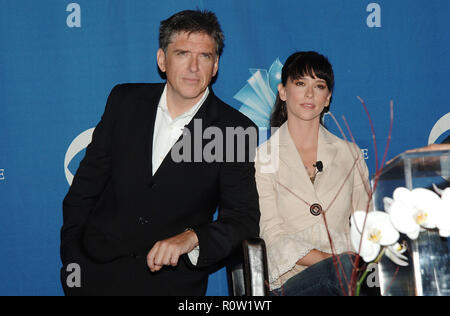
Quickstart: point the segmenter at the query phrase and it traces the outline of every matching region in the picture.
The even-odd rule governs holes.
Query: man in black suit
[[[259,207],[254,175],[253,155],[257,142],[256,126],[246,117],[217,98],[210,87],[211,80],[216,76],[223,44],[223,35],[215,14],[205,11],[183,11],[161,22],[157,64],[167,78],[166,84],[126,84],[116,86],[111,92],[104,112],[63,204],[64,223],[61,231],[62,285],[67,295],[205,295],[208,273],[207,267],[224,259],[244,240],[259,235]],[[65,268],[72,263],[78,264],[81,271],[81,287],[72,287],[66,282],[72,270]],[[213,222],[213,215],[218,206],[219,218]]]

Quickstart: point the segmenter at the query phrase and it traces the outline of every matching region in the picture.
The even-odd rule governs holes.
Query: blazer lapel
[[[214,94],[210,86],[208,96],[197,112],[193,118],[186,127],[192,132],[194,128],[194,120],[202,119],[202,130],[209,126],[213,124],[219,117],[218,108],[216,104],[218,98]]]
[[[334,143],[336,140],[334,135],[329,132],[322,126],[320,126],[319,131],[318,146],[318,150],[317,157],[318,161],[322,161],[323,167],[323,171],[318,173],[316,177],[314,186],[319,193],[327,193],[322,191],[322,189],[326,191],[331,188],[330,185],[335,185],[329,182],[331,181],[327,181],[335,178],[333,171],[333,163],[335,159],[337,153],[337,149]]]
[[[162,94],[164,90],[164,84],[160,84],[156,88],[150,87],[147,95],[143,98],[145,103],[144,110],[140,118],[144,121],[144,126],[146,127],[146,131],[144,135],[145,138],[144,143],[147,144],[144,154],[146,158],[147,162],[146,164],[148,167],[146,176],[147,182],[150,186],[153,183],[152,166],[153,138],[155,121],[159,102]]]
[[[318,203],[314,187],[309,177],[306,169],[287,128],[287,123],[284,123],[279,130],[279,154],[280,164],[278,172],[278,179],[279,183],[289,189],[294,194],[310,204]]]

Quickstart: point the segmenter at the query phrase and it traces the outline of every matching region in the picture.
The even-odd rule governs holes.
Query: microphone
[[[317,161],[314,165],[313,163],[313,167],[317,168],[317,172],[322,172],[323,170],[323,165],[322,161]]]

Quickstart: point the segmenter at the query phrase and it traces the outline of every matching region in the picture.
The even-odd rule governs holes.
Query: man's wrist
[[[195,229],[189,228],[187,228],[186,227],[185,232],[189,237],[189,238],[192,242],[193,248],[197,247],[199,244],[198,236],[194,230]]]

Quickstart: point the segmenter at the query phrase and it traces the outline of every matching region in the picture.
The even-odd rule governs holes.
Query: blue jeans
[[[277,296],[343,296],[344,294],[338,278],[336,268],[331,257],[313,265],[286,281],[282,287],[272,291],[270,295]],[[342,266],[337,262],[342,283],[345,291],[345,295],[348,295],[348,287],[353,269],[352,261],[355,257],[348,254],[343,254],[338,256],[341,262]],[[345,273],[345,277],[343,276],[343,272]]]

